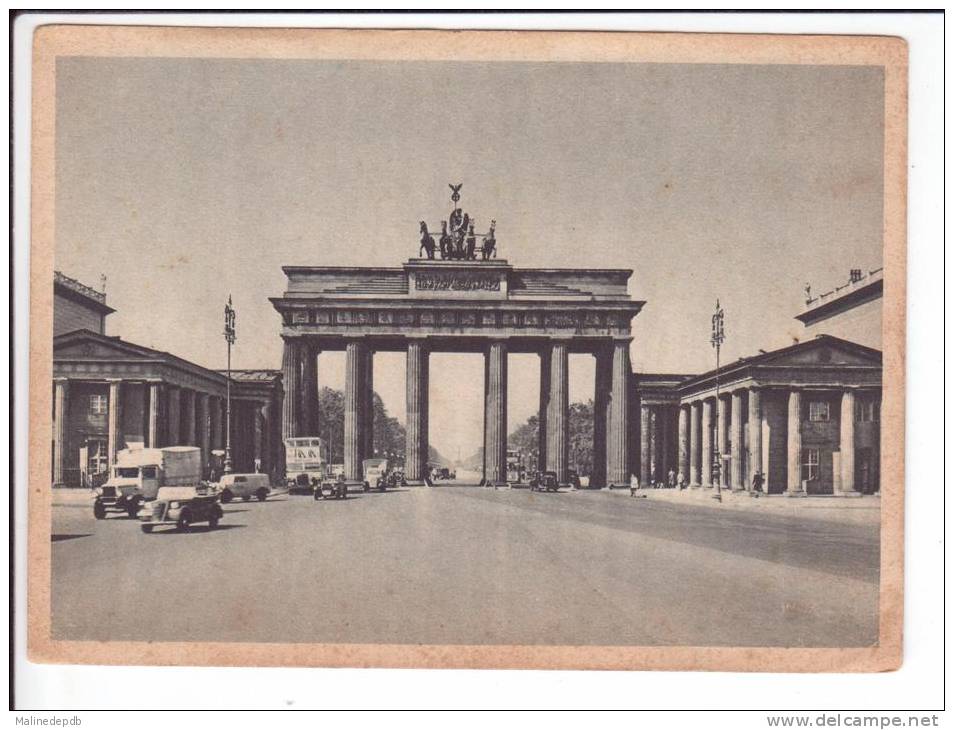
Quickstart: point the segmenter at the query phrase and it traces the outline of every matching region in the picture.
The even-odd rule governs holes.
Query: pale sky
[[[447,182],[464,182],[461,204],[483,229],[495,217],[499,255],[518,267],[613,267],[634,269],[629,292],[647,305],[633,323],[632,359],[635,371],[698,372],[714,366],[708,324],[717,296],[726,310],[725,361],[787,344],[802,331],[796,319],[809,281],[817,293],[844,282],[850,268],[877,268],[882,262],[883,77],[880,68],[638,64],[354,62],[350,61],[65,58],[57,66],[56,268],[95,287],[106,274],[108,303],[119,311],[108,318],[108,333],[216,368],[225,367],[220,313],[230,291],[237,310],[236,368],[280,368],[279,317],[266,299],[285,290],[281,265],[399,265],[418,250],[418,220],[437,226],[449,208]],[[455,383],[432,377],[431,438],[447,457],[466,456],[481,444],[483,371],[479,356],[435,357],[432,369],[455,372]],[[538,376],[533,356],[510,356],[510,428],[535,410]],[[379,353],[375,361],[375,386],[390,411],[404,420],[403,356]],[[592,398],[592,359],[571,358],[571,399]],[[321,383],[341,388],[344,358],[331,352],[319,358]]]

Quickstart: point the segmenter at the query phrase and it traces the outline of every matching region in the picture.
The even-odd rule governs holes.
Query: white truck
[[[108,480],[95,490],[94,515],[95,519],[104,519],[109,511],[125,512],[131,517],[136,517],[144,500],[155,500],[161,487],[199,487],[201,480],[201,452],[198,447],[186,446],[171,446],[173,447],[125,449],[118,452]]]

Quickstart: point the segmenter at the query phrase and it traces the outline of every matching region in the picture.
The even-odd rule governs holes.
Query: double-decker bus
[[[526,477],[526,472],[523,455],[521,451],[508,449],[506,456],[507,483],[520,483],[524,481]]]
[[[290,489],[311,491],[318,486],[326,475],[328,450],[319,437],[295,437],[284,440],[286,459],[286,481]]]

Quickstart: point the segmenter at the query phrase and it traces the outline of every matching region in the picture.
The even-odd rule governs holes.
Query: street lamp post
[[[232,305],[232,299],[230,294],[228,303],[225,307],[224,314],[225,321],[223,334],[227,343],[227,386],[226,409],[226,438],[223,471],[227,474],[232,472],[231,440],[231,348],[236,339],[235,328],[235,311]]]
[[[722,466],[721,462],[722,456],[719,449],[720,435],[724,426],[719,417],[720,407],[719,377],[720,359],[720,350],[725,338],[724,327],[724,312],[717,298],[716,310],[712,317],[712,332],[710,341],[716,352],[716,364],[715,379],[717,428],[719,429],[715,443],[713,463],[711,467],[713,480],[716,488],[713,498],[721,502],[721,478]]]

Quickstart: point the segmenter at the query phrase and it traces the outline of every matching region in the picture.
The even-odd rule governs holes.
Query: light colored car
[[[221,501],[226,504],[235,498],[240,498],[244,501],[248,501],[254,496],[260,501],[265,501],[270,492],[270,483],[268,474],[251,473],[249,474],[226,474],[222,476],[218,484],[218,489]]]
[[[218,504],[217,497],[210,488],[202,486],[159,487],[156,499],[146,504],[140,512],[141,528],[144,533],[151,533],[155,527],[171,526],[181,531],[187,530],[196,522],[207,522],[210,529],[215,529],[223,515],[222,507]]]
[[[388,460],[383,458],[374,458],[363,460],[363,482],[364,490],[367,491],[373,488],[383,491],[386,489],[389,469]]]

